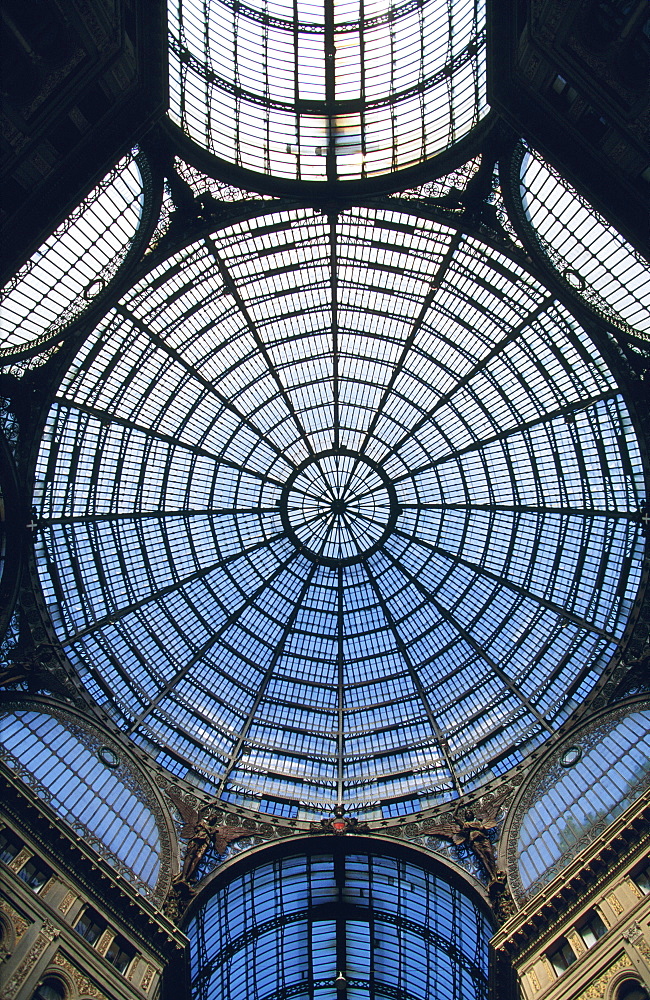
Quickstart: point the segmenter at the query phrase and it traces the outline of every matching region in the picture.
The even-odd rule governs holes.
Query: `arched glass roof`
[[[311,181],[342,180],[384,174],[421,161],[445,149],[466,134],[488,112],[485,93],[485,21],[483,0],[357,0],[293,0],[253,0],[247,3],[219,0],[206,4],[193,0],[169,0],[170,52],[170,116],[188,136],[221,159],[263,174]]]
[[[307,1000],[365,1000],[388,997],[398,1000],[429,1000],[432,996],[454,1000],[483,1000],[487,995],[488,940],[493,930],[484,913],[459,885],[448,884],[442,866],[432,872],[413,861],[389,856],[386,845],[372,843],[373,853],[366,853],[351,839],[258,864],[253,870],[234,876],[214,893],[191,920],[187,929],[191,954],[191,995],[194,1000],[208,1000],[212,997],[256,996],[263,1000],[283,1000],[288,997]]]
[[[164,895],[168,887],[161,875],[161,861],[162,837],[143,782],[95,730],[57,712],[11,706],[0,711],[0,754],[74,830],[96,849],[145,896]]]
[[[471,789],[508,768],[561,724],[599,678],[624,629],[640,578],[638,541],[642,469],[630,417],[614,379],[588,337],[540,283],[508,257],[442,224],[389,210],[355,209],[329,217],[309,209],[272,213],[208,234],[159,264],[111,309],[71,364],[50,410],[37,468],[36,495],[43,527],[36,551],[45,595],[61,641],[88,687],[123,729],[179,775],[190,769],[218,796],[265,811],[312,817],[338,799],[367,817],[414,811]]]
[[[129,153],[117,164],[6,284],[0,296],[0,357],[47,340],[74,318],[106,285],[124,259],[140,223],[144,197],[142,176],[135,155]]]
[[[607,319],[611,319],[646,339],[650,339],[650,264],[576,192],[574,188],[534,150],[526,148],[521,158],[520,175],[520,188],[525,216],[533,228],[544,251],[561,274],[580,296]]]
[[[650,710],[634,706],[623,714],[620,709],[571,736],[570,745],[566,742],[535,778],[527,798],[531,803],[515,824],[518,875],[513,884],[520,895],[529,897],[554,878],[576,855],[633,802],[650,781]]]

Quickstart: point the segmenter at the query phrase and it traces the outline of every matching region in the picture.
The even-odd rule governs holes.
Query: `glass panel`
[[[576,961],[576,956],[571,946],[566,940],[562,939],[554,950],[549,953],[548,957],[555,972],[559,976],[572,964]]]
[[[421,4],[406,0],[390,4],[382,0],[288,4],[280,0],[245,4],[222,0],[204,6],[196,0],[169,0],[170,54],[170,115],[186,134],[219,157],[258,172],[303,180],[348,179],[385,173],[432,156],[465,135],[488,111],[485,92],[485,17],[483,0],[430,0]]]
[[[86,909],[82,914],[74,926],[75,931],[91,945],[95,944],[107,926],[106,921],[92,909]]]
[[[581,757],[569,768],[556,761],[538,780],[540,787],[539,799],[522,818],[518,840],[519,873],[524,891],[529,894],[553,878],[590,839],[624,810],[650,781],[650,710],[632,712],[626,719],[600,723],[592,733],[584,733],[579,742],[585,743]]]
[[[581,937],[587,948],[591,948],[608,930],[599,914],[594,912],[589,915],[587,920],[578,929]]]
[[[84,309],[114,275],[125,256],[139,225],[143,203],[143,180],[134,154],[128,154],[90,193],[5,286],[0,297],[0,355],[47,339]]]
[[[634,881],[644,895],[650,894],[650,861],[648,864],[634,875]]]
[[[48,977],[43,983],[38,986],[32,995],[31,1000],[65,1000],[66,996],[66,990],[59,980]]]
[[[51,878],[52,874],[51,869],[37,858],[32,858],[19,870],[18,875],[26,884],[36,892],[39,892],[45,883]]]
[[[135,954],[135,950],[122,939],[116,936],[110,944],[105,954],[105,958],[121,973],[125,973]]]
[[[23,843],[10,831],[5,829],[0,832],[0,861],[7,864],[15,858],[23,846]]]

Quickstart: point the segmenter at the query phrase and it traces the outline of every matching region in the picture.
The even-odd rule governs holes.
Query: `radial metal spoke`
[[[291,415],[306,448],[310,455],[314,454],[313,446],[287,391],[276,369],[265,343],[260,335],[232,276],[213,239],[205,236],[205,243],[216,263],[226,288],[235,301],[246,323],[249,332],[263,358],[269,372],[277,386],[287,409]]]
[[[560,515],[582,519],[594,519],[603,518],[615,520],[627,520],[631,522],[639,522],[639,511],[631,511],[601,510],[589,508],[580,508],[569,506],[557,506],[513,504],[458,502],[460,503],[441,503],[437,504],[419,503],[401,503],[401,510],[464,511],[469,511],[473,510],[491,513],[510,513],[517,514],[526,513]]]
[[[427,599],[442,617],[452,625],[460,637],[464,639],[478,655],[483,662],[489,665],[494,673],[515,696],[532,716],[538,721],[546,731],[550,733],[554,731],[545,718],[522,692],[496,661],[472,635],[469,631],[460,624],[455,617],[435,596],[432,591],[423,584],[420,579],[408,571],[390,552],[386,551],[385,554],[397,569]]]
[[[270,448],[293,469],[295,465],[283,449],[276,445],[265,430],[260,428],[227,397],[218,391],[210,380],[205,378],[195,367],[187,362],[179,351],[174,349],[166,340],[154,331],[123,306],[115,306],[116,312],[147,336],[156,347],[169,357],[197,382],[201,385],[204,391],[214,396],[222,407],[233,414],[242,424],[250,429],[266,446]]]
[[[266,694],[269,685],[274,676],[275,670],[278,662],[284,653],[284,649],[317,569],[317,564],[313,564],[308,572],[297,599],[285,624],[283,631],[261,681],[253,703],[241,728],[236,742],[216,793],[217,799],[223,795],[230,775],[236,766],[249,731],[255,720],[258,709]],[[288,565],[293,557],[286,561]],[[269,584],[263,584],[264,588]]]
[[[50,517],[39,515],[38,519],[39,527],[43,528],[58,525],[67,525],[91,523],[110,523],[124,521],[166,520],[171,518],[216,517],[223,516],[257,514],[255,515],[278,514],[277,506],[272,507],[218,508],[192,509],[188,508],[175,510],[139,511],[120,513],[115,513],[72,515],[65,517]]]
[[[336,599],[337,603],[337,804],[342,804],[344,800],[345,756],[345,645],[344,586],[343,567],[339,566],[336,571],[337,575]]]
[[[363,564],[369,581],[375,593],[385,619],[390,629],[401,657],[407,668],[411,680],[422,704],[427,718],[442,754],[451,779],[458,796],[463,795],[463,789],[457,774],[449,746],[445,735],[437,721],[426,692],[410,655],[406,644],[402,638],[397,625],[392,615],[379,585],[369,565],[368,560],[364,560]]]
[[[390,378],[383,391],[373,417],[369,425],[359,450],[360,455],[365,454],[380,418],[397,380],[402,372],[427,315],[434,301],[435,296],[441,285],[452,259],[462,240],[462,235],[457,232],[451,238],[449,245],[437,270],[429,285],[429,289],[413,322],[411,330],[404,342],[400,356],[395,364]]]
[[[338,215],[331,215],[329,219],[329,257],[331,296],[331,325],[333,372],[333,449],[340,449],[340,397],[339,374],[339,340],[338,317],[338,272],[337,249],[337,229]]]
[[[109,625],[113,625],[149,604],[154,603],[171,594],[201,579],[205,578],[217,570],[229,564],[254,553],[285,537],[286,532],[280,532],[267,539],[263,539],[252,546],[225,557],[195,572],[177,580],[172,584],[151,592],[143,598],[95,620],[92,625],[61,638],[61,644],[65,647]]]
[[[107,415],[105,411],[77,402],[72,403],[57,396],[55,402],[60,406],[71,412],[76,411],[95,418],[104,426],[112,424],[140,433],[145,438],[163,442],[170,445],[176,450],[186,451],[196,456],[207,458],[214,462],[216,466],[223,466],[255,479],[272,484],[280,489],[284,486],[282,482],[259,472],[253,468],[249,468],[224,457],[215,454],[211,451],[188,442],[184,442],[173,436],[126,418],[113,413]]]
[[[416,538],[403,531],[396,529],[395,534],[407,540],[411,543],[443,557],[454,565],[460,565],[493,582],[535,603],[546,610],[553,612],[563,619],[574,624],[580,628],[594,633],[612,642],[618,642],[617,636],[576,614],[564,606],[559,605],[512,581],[505,577],[491,571],[477,563],[466,559],[424,539]]]
[[[594,404],[601,402],[614,400],[621,395],[617,390],[610,390],[596,396],[575,401],[573,404],[548,411],[541,416],[506,429],[497,434],[482,438],[439,457],[423,466],[418,467],[399,477],[394,480],[396,484],[404,480],[413,478],[423,472],[487,447],[499,442],[505,441],[519,434],[525,434],[532,429],[552,422],[569,414],[581,411]]]
[[[298,557],[298,552],[292,552],[260,586],[222,623],[214,634],[210,636],[190,659],[157,694],[140,714],[128,731],[129,735],[134,732],[142,722],[165,697],[173,691],[176,686],[189,672],[217,643],[221,637],[234,623],[240,619],[246,609],[251,607],[271,585]],[[266,686],[270,677],[268,669],[259,691]],[[259,692],[255,705],[255,711],[261,699]],[[228,769],[223,779],[222,784],[226,779],[230,769]],[[251,708],[250,719],[253,712]]]

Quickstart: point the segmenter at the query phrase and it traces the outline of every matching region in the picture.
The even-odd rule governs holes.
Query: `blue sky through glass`
[[[568,311],[516,262],[442,225],[397,212],[354,209],[330,219],[308,210],[270,214],[205,237],[158,265],[113,307],[76,356],[51,408],[37,470],[36,493],[43,529],[37,551],[45,595],[63,644],[95,698],[108,702],[118,724],[178,775],[189,770],[209,791],[249,807],[316,817],[338,799],[369,817],[407,801],[410,811],[454,797],[499,774],[558,727],[596,682],[622,634],[640,577],[641,462],[630,418],[613,376]]]

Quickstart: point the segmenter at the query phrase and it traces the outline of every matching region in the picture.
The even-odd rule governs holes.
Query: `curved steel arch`
[[[451,975],[444,988],[460,999],[486,996],[488,965],[487,946],[493,921],[488,905],[466,876],[430,855],[393,841],[355,835],[340,837],[313,836],[270,845],[233,859],[209,878],[192,902],[182,922],[191,943],[192,996],[198,1000],[215,989],[230,990],[244,962],[248,986],[262,996],[318,996],[321,988],[345,998],[348,990],[369,988],[371,995],[394,997],[399,1000],[437,996],[438,976]],[[369,953],[364,955],[350,939],[350,926],[368,926]],[[410,956],[414,966],[426,955],[422,981],[398,971]],[[393,928],[399,954],[379,955],[387,926]],[[265,987],[264,969],[272,964],[281,984],[269,993]],[[293,944],[299,937],[303,945],[294,953]],[[334,987],[336,973],[345,980]]]

